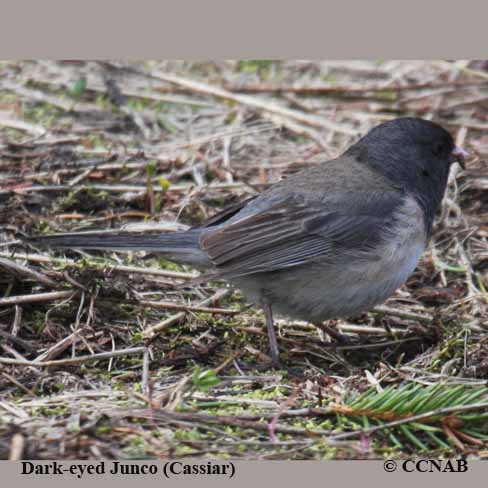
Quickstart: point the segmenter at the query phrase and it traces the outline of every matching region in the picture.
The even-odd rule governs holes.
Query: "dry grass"
[[[484,62],[324,62],[288,61],[100,63],[99,62],[1,62],[0,79],[0,458],[118,458],[223,456],[246,459],[366,458],[408,455],[412,450],[393,448],[385,438],[373,435],[368,443],[354,439],[328,443],[329,436],[347,427],[327,406],[373,387],[439,382],[484,385],[488,378],[488,243],[488,135],[488,72]],[[263,317],[236,292],[219,283],[187,288],[179,286],[195,273],[155,257],[132,254],[60,253],[30,249],[19,241],[25,235],[92,228],[134,227],[174,229],[184,224],[194,225],[224,206],[260,190],[286,173],[336,155],[380,121],[403,115],[416,115],[441,121],[472,154],[465,170],[453,174],[430,248],[406,285],[382,308],[335,324],[359,344],[335,349],[309,324],[279,320],[279,339],[288,371],[269,370]],[[453,442],[451,448],[486,456],[484,445]]]

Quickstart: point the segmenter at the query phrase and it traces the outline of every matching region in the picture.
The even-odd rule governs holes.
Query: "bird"
[[[274,324],[274,313],[307,321],[318,326],[329,320],[358,315],[385,301],[413,272],[431,237],[435,214],[441,204],[446,188],[451,164],[457,162],[463,167],[467,152],[456,145],[450,133],[437,123],[414,117],[400,117],[377,125],[339,156],[313,165],[275,183],[262,192],[224,209],[200,225],[184,231],[135,234],[123,231],[104,235],[92,232],[45,235],[31,238],[33,244],[55,248],[113,250],[142,250],[157,253],[174,262],[193,266],[204,271],[200,280],[225,280],[243,291],[244,295],[263,308],[273,365],[281,364]]]

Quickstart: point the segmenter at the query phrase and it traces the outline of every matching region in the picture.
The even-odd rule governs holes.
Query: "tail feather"
[[[30,243],[37,246],[61,249],[83,249],[120,251],[148,251],[161,254],[169,259],[179,263],[184,263],[202,267],[209,267],[210,263],[205,253],[199,248],[200,229],[181,232],[155,233],[137,233],[102,231],[98,232],[86,232],[59,234],[33,237],[29,239]]]

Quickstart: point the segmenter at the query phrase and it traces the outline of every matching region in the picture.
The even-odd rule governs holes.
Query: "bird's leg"
[[[270,353],[273,365],[276,367],[280,365],[279,352],[278,344],[275,331],[271,305],[263,300],[262,304],[263,310],[265,314],[267,330],[270,349]]]
[[[326,333],[334,339],[341,344],[349,344],[350,340],[346,335],[339,332],[333,328],[324,324],[318,323],[314,325],[321,330]]]

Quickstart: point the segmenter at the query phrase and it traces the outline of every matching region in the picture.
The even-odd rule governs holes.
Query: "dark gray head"
[[[431,223],[435,212],[442,200],[447,183],[450,165],[456,161],[463,163],[463,151],[455,147],[452,136],[441,126],[432,122],[418,118],[408,118],[395,119],[381,124],[373,129],[345,153],[368,165],[387,178],[398,188],[409,193],[417,199],[424,210],[427,221]]]

